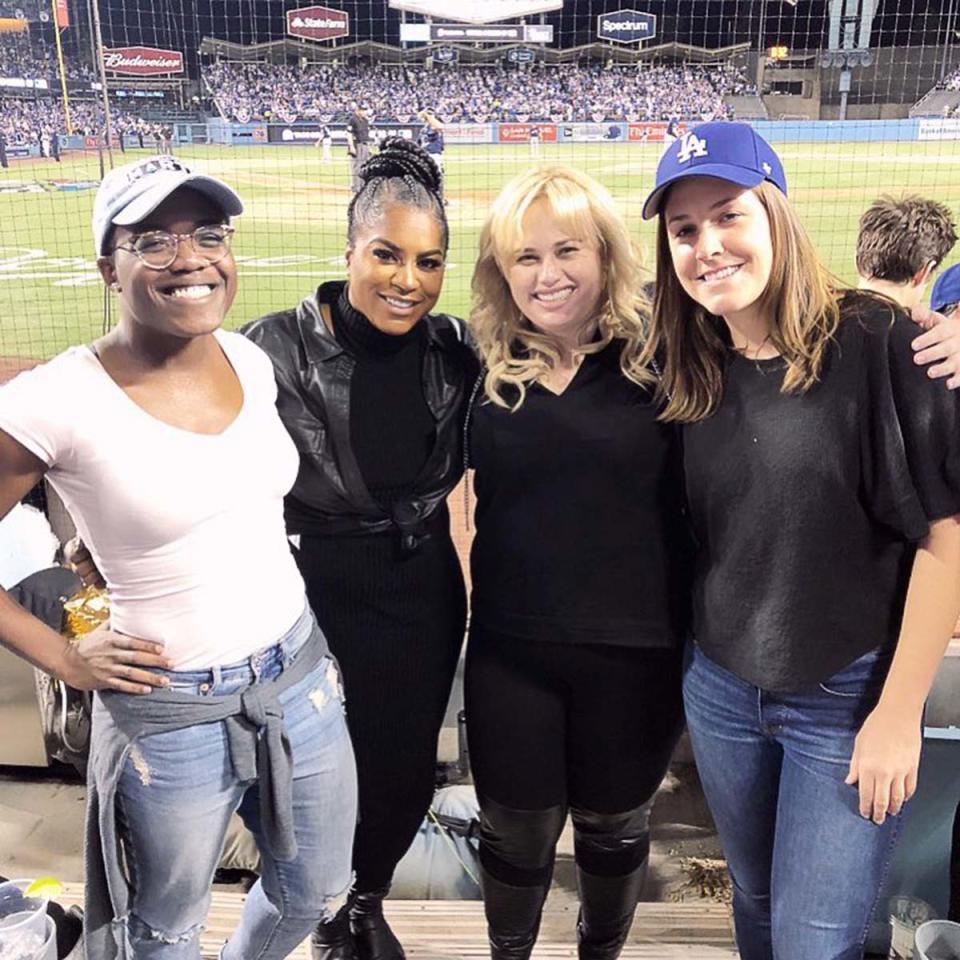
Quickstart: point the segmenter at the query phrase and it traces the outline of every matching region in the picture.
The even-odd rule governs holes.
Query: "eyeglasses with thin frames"
[[[191,234],[173,234],[166,231],[157,230],[135,235],[127,244],[117,244],[111,252],[122,250],[134,253],[148,268],[158,270],[166,269],[177,259],[180,241],[189,241],[193,252],[211,264],[215,264],[229,253],[234,227],[224,224],[198,226]]]

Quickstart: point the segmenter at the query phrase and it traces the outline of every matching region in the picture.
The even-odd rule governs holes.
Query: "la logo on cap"
[[[693,157],[703,157],[708,155],[707,140],[698,137],[695,132],[690,132],[685,134],[681,141],[681,147],[677,157],[678,162],[682,163],[686,163]]]

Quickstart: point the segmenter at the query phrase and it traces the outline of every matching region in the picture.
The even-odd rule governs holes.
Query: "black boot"
[[[331,921],[318,924],[311,936],[311,960],[359,960],[351,932],[349,915],[350,900]]]
[[[357,960],[405,960],[405,953],[400,943],[389,926],[383,914],[383,901],[389,891],[389,885],[379,890],[360,893],[356,895],[350,910],[350,924],[356,948]]]
[[[481,873],[483,895],[492,960],[528,960],[538,935],[543,907],[549,886],[519,887],[503,883],[490,875],[485,869]]]
[[[577,872],[581,901],[581,906],[577,924],[578,954],[580,960],[615,960],[619,955],[631,928],[637,903],[641,895],[647,874],[648,860],[644,860],[632,873],[620,876],[608,877],[595,876],[578,868]]]

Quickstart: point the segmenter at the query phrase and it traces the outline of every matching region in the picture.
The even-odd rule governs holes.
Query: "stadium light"
[[[473,0],[457,9],[457,5],[451,5],[448,0],[389,0],[389,8],[393,9],[451,21],[479,24],[492,23],[563,9],[563,0]]]

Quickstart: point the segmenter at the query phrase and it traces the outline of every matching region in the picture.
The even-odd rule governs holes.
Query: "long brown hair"
[[[782,392],[805,392],[818,380],[827,346],[837,329],[840,318],[837,283],[822,264],[811,241],[789,201],[774,185],[764,182],[754,189],[769,218],[773,255],[771,274],[759,304],[771,319],[770,341],[786,362]],[[723,319],[708,312],[688,295],[680,283],[673,265],[665,218],[662,212],[657,226],[656,255],[657,276],[650,333],[643,359],[661,358],[663,366],[661,392],[664,403],[661,419],[691,423],[714,413],[722,397],[724,372],[729,340]]]

